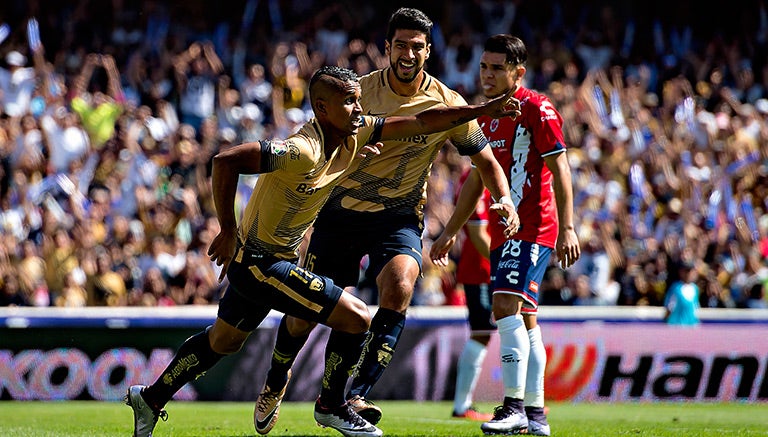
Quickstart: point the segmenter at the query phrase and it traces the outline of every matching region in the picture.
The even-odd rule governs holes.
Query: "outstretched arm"
[[[412,116],[395,116],[386,118],[381,135],[381,140],[387,140],[406,137],[414,135],[427,134],[447,130],[470,121],[482,115],[487,115],[497,119],[506,116],[517,117],[520,113],[520,102],[513,97],[513,90],[497,98],[478,105],[454,106],[429,109]]]

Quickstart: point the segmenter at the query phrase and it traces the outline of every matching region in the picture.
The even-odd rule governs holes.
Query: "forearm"
[[[557,159],[552,169],[554,181],[553,181],[558,218],[559,228],[560,232],[570,230],[574,230],[574,223],[573,192],[570,168],[568,164],[566,154],[562,153]]]
[[[462,187],[458,196],[455,209],[445,226],[443,233],[452,236],[456,235],[464,224],[466,223],[472,214],[483,191],[483,187],[477,173],[474,169],[468,177]]]
[[[261,146],[259,142],[252,142],[239,145],[228,148],[214,156],[212,167],[212,195],[218,219],[222,229],[236,229],[236,220],[234,210],[234,204],[238,181],[240,174],[254,174],[260,172],[261,156]]]
[[[489,191],[496,202],[500,202],[503,197],[510,198],[510,192],[508,180],[503,169],[493,156],[492,152],[490,147],[486,147],[479,153],[472,156],[473,163],[476,165],[477,171],[482,179],[482,183]]]
[[[217,216],[222,229],[235,229],[237,225],[234,210],[234,205],[237,183],[240,174],[233,173],[228,160],[218,155],[213,158],[212,175],[212,195]]]

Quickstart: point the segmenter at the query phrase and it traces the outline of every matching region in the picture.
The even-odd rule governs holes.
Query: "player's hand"
[[[495,211],[502,217],[502,220],[506,227],[504,231],[504,235],[506,238],[510,238],[520,230],[520,220],[516,210],[513,204],[504,202],[505,203],[495,203],[490,206],[490,210]]]
[[[449,263],[448,257],[448,253],[456,241],[456,235],[449,235],[443,232],[433,243],[430,249],[430,258],[435,265],[443,267],[447,267]]]
[[[212,241],[208,251],[208,254],[210,258],[217,266],[223,266],[221,273],[218,279],[220,284],[226,275],[229,265],[234,255],[236,247],[236,231],[228,231],[222,230]]]
[[[491,100],[487,104],[489,111],[488,115],[494,118],[500,118],[508,116],[514,119],[521,114],[520,105],[520,101],[513,97],[515,90],[511,89],[503,95]]]
[[[574,229],[567,229],[559,232],[556,244],[556,251],[560,266],[564,269],[574,264],[580,257],[580,252],[581,254],[578,238]]]
[[[368,154],[379,155],[381,154],[381,148],[383,148],[383,142],[378,142],[374,144],[367,144],[361,148],[358,154],[359,157],[364,158],[368,156]]]

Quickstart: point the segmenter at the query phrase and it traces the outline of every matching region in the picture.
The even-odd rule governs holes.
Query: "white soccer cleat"
[[[528,428],[527,435],[544,436],[551,436],[550,428],[549,424],[539,422],[529,419],[528,422]]]
[[[256,402],[254,409],[254,424],[256,431],[260,434],[265,434],[269,433],[276,423],[279,415],[279,409],[287,388],[288,383],[291,377],[290,369],[287,374],[287,379],[285,384],[280,391],[275,391],[266,385],[260,394]]]
[[[133,437],[151,437],[155,426],[159,417],[166,421],[168,416],[166,410],[155,411],[148,405],[141,395],[141,391],[146,387],[142,385],[134,385],[129,388],[125,398],[125,403],[133,409],[134,417],[134,428]]]
[[[527,433],[529,424],[527,418],[524,413],[516,411],[509,407],[499,406],[495,408],[493,418],[489,421],[482,424],[481,429],[484,433],[489,435],[502,434],[516,434]]]
[[[319,400],[315,403],[314,417],[319,425],[335,429],[346,437],[379,437],[383,435],[383,431],[378,428],[364,419],[353,410],[349,402],[335,408],[327,408],[321,405]]]

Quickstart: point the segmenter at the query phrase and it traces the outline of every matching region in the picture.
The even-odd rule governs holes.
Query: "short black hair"
[[[415,30],[424,33],[428,44],[431,44],[431,34],[433,26],[433,22],[421,11],[417,9],[404,7],[396,10],[390,18],[387,33],[386,40],[391,42],[397,29]]]
[[[498,34],[490,37],[485,41],[484,49],[486,52],[501,53],[505,54],[505,58],[506,62],[515,65],[524,65],[527,61],[527,49],[522,40],[514,36],[507,34]]]
[[[353,71],[349,69],[337,66],[323,66],[314,73],[309,84],[310,93],[316,83],[322,81],[329,84],[333,84],[340,89],[341,89],[342,84],[351,81],[356,82],[360,81],[358,75]]]

